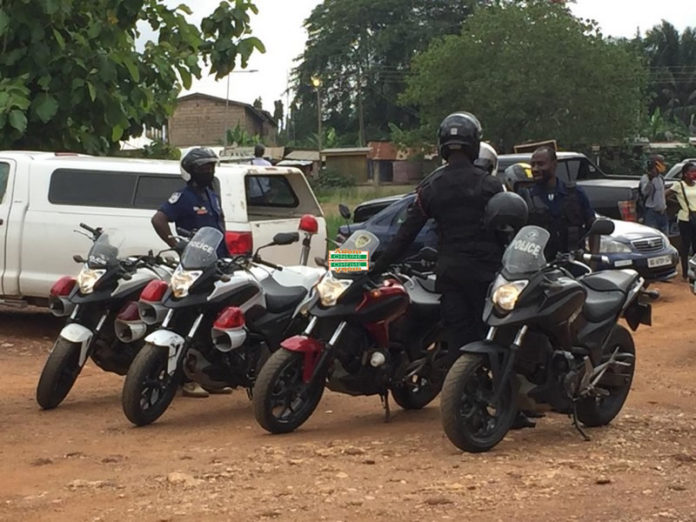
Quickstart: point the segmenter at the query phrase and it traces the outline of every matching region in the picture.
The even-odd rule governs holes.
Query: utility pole
[[[319,158],[319,170],[321,170],[322,160],[321,154],[322,148],[322,127],[321,104],[321,99],[320,90],[322,83],[321,78],[314,76],[310,79],[316,91],[317,99],[317,128],[318,130],[317,139]]]

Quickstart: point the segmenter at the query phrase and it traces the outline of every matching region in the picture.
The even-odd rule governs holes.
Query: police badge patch
[[[170,197],[168,201],[170,204],[174,204],[180,199],[181,193],[182,192],[174,192]]]

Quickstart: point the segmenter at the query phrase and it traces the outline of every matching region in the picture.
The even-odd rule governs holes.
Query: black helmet
[[[478,158],[482,131],[481,124],[475,116],[467,112],[458,112],[449,115],[441,122],[438,133],[438,148],[440,154],[446,161],[453,150],[460,150],[464,152],[472,162]]]
[[[524,199],[519,195],[513,192],[501,192],[494,195],[487,203],[484,213],[484,226],[491,230],[509,231],[510,228],[517,230],[527,224],[528,214],[528,208]]]
[[[526,185],[530,185],[534,183],[533,176],[530,164],[522,162],[508,166],[503,172],[501,180],[509,192],[517,192]]]
[[[198,147],[190,150],[181,161],[180,166],[181,176],[187,183],[201,174],[207,174],[210,170],[201,168],[211,164],[216,164],[219,160],[219,159],[215,152],[209,148]]]

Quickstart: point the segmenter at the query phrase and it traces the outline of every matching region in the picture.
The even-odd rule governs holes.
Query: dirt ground
[[[621,416],[608,428],[588,430],[592,441],[583,441],[565,416],[552,414],[540,420],[536,428],[513,432],[488,455],[461,454],[445,437],[439,420],[439,399],[422,411],[406,412],[394,407],[392,421],[386,424],[378,398],[352,398],[327,392],[312,419],[294,434],[270,436],[256,426],[245,391],[200,400],[178,397],[159,421],[145,428],[133,428],[120,411],[121,379],[88,363],[66,401],[54,411],[40,411],[34,399],[37,378],[61,322],[42,312],[0,310],[0,520],[127,520],[150,521],[189,520],[453,520],[465,517],[469,520],[696,520],[696,411],[694,374],[696,370],[696,298],[681,280],[657,285],[663,295],[653,306],[653,328],[642,327],[635,335],[638,360],[634,386]]]

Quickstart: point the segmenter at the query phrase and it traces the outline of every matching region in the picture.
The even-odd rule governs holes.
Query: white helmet
[[[494,148],[486,142],[480,142],[479,153],[478,159],[475,161],[475,165],[481,168],[494,176],[497,175],[498,167],[498,156]]]

